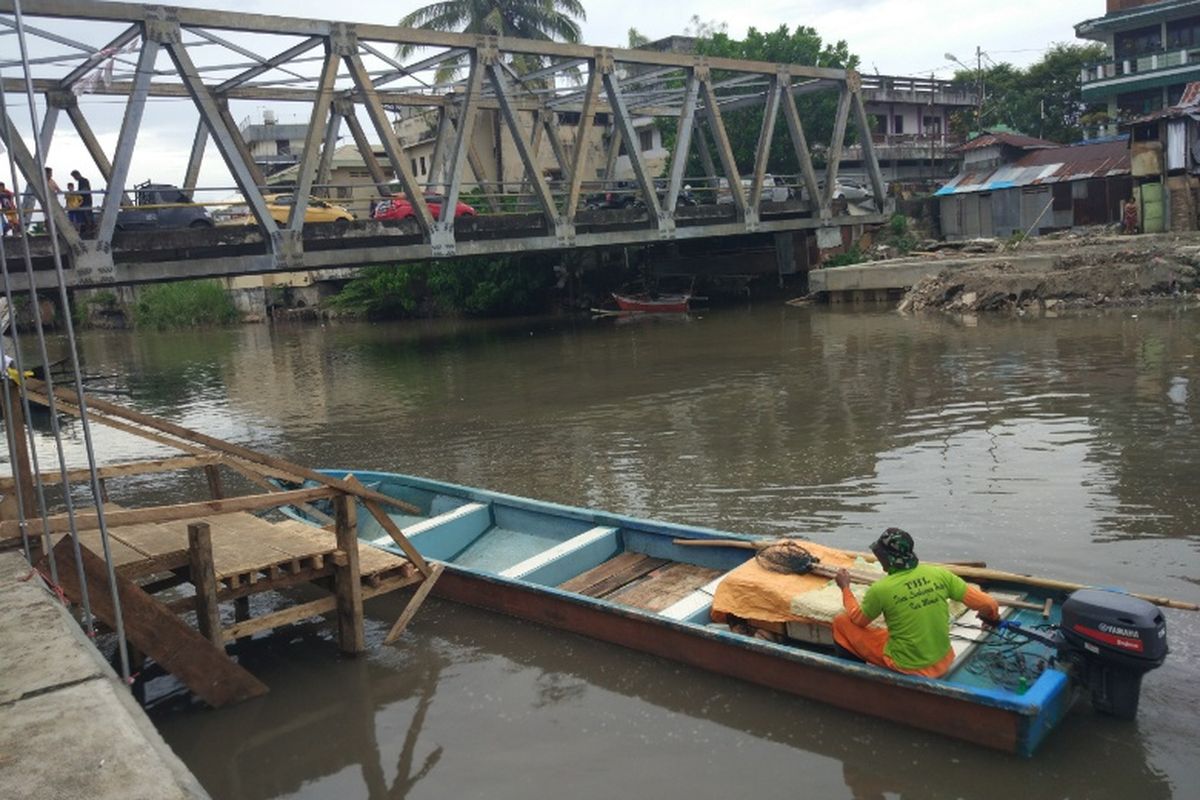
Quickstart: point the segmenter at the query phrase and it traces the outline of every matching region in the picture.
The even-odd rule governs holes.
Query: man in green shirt
[[[948,670],[955,657],[949,641],[949,599],[960,601],[976,611],[985,622],[993,623],[999,621],[999,609],[995,600],[977,587],[970,585],[943,567],[919,564],[911,535],[898,528],[888,528],[870,547],[887,574],[869,587],[860,605],[849,589],[850,577],[846,570],[839,570],[835,581],[842,590],[844,612],[833,619],[833,634],[840,653],[899,672],[939,678]],[[870,627],[872,621],[883,613],[887,628]]]

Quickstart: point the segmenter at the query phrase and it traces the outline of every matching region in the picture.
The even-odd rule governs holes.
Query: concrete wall
[[[18,552],[0,553],[0,694],[0,795],[9,798],[54,798],[58,800],[177,800],[209,798],[202,786],[166,744],[132,696],[67,611],[30,571],[28,563]]]

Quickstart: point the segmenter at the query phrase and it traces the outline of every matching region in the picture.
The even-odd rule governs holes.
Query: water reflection
[[[396,470],[571,504],[753,533],[798,532],[829,543],[863,547],[889,524],[909,528],[925,557],[964,558],[1197,601],[1200,540],[1198,395],[1193,389],[1200,320],[1195,311],[1112,314],[1043,320],[978,319],[972,327],[945,318],[774,308],[709,313],[686,324],[616,325],[564,320],[402,326],[250,327],[213,334],[88,334],[82,342],[89,371],[127,374],[135,406],[307,464]],[[160,714],[165,731],[218,797],[346,796],[546,796],[546,786],[579,788],[578,796],[643,795],[744,795],[748,776],[769,775],[767,796],[793,796],[798,785],[830,798],[880,789],[913,796],[1000,796],[1014,779],[1036,796],[1166,795],[1199,779],[1191,748],[1200,693],[1193,676],[1200,628],[1184,614],[1167,614],[1173,655],[1146,683],[1139,725],[1120,727],[1086,712],[1073,716],[1033,764],[1009,762],[971,748],[583,642],[446,606],[420,617],[415,639],[359,662],[329,662],[333,648],[278,637],[246,651],[273,694],[244,708]],[[150,476],[112,485],[117,502],[174,501],[203,492],[203,480],[181,485],[178,476]],[[98,450],[111,461],[161,453],[122,434],[98,433]],[[679,785],[666,782],[663,770],[691,777]],[[83,447],[73,440],[68,454],[79,466]]]

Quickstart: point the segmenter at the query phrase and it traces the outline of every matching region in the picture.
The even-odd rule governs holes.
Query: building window
[[[900,115],[895,115],[893,118],[893,133],[898,134],[904,134],[904,118]]]
[[[427,175],[427,165],[425,156],[420,156],[420,175]]]
[[[886,135],[888,132],[888,118],[886,114],[871,114],[872,124],[872,132],[878,134],[882,134]]]
[[[1162,89],[1156,88],[1138,92],[1121,94],[1117,96],[1117,104],[1119,115],[1125,118],[1135,117],[1150,113],[1163,107]]]
[[[336,194],[339,199],[350,199],[352,196],[352,188],[347,186],[339,186],[336,190]]]
[[[414,175],[418,174],[418,163],[416,159],[411,159],[411,170]]]
[[[276,140],[276,151],[277,155],[291,155],[291,142],[286,139]]]
[[[925,133],[936,136],[942,134],[942,119],[939,117],[924,116],[923,119],[923,126]]]
[[[1200,47],[1200,17],[1191,17],[1185,19],[1167,22],[1167,45],[1169,49]]]
[[[640,149],[643,153],[653,149],[653,129],[646,129],[638,132]]]
[[[1118,59],[1134,58],[1145,54],[1156,53],[1163,49],[1161,35],[1161,29],[1159,25],[1154,25],[1129,31],[1117,32],[1114,38],[1114,46],[1115,54]]]

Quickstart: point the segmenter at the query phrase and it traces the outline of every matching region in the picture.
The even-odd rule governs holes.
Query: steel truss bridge
[[[750,233],[780,233],[884,222],[884,192],[856,72],[836,69],[440,32],[389,26],[93,0],[0,0],[0,42],[21,43],[2,50],[4,112],[0,132],[15,167],[16,191],[32,192],[53,236],[7,240],[8,275],[13,289],[54,285],[53,259],[62,259],[68,285],[80,287],[197,277],[318,269],[457,256],[639,244]],[[175,98],[197,115],[195,137],[180,186],[195,191],[210,139],[255,221],[255,226],[142,233],[118,232],[117,223],[149,98]],[[415,219],[392,223],[364,220],[338,230],[304,222],[304,203],[295,203],[284,225],[274,221],[263,197],[267,184],[230,112],[230,101],[304,104],[309,120],[293,183],[297,199],[328,187],[334,149],[344,127],[354,140],[380,197],[402,192],[415,210]],[[472,141],[482,111],[499,117],[523,163],[527,212],[454,219],[454,210],[465,185],[504,185],[502,176],[488,175]],[[95,230],[79,235],[41,174],[64,112],[107,186],[97,204]],[[868,213],[852,216],[834,197],[847,128],[854,119],[874,200]],[[585,208],[590,174],[609,178],[623,140],[643,207],[602,212]],[[436,137],[427,181],[415,175],[388,111],[421,110],[436,117]],[[768,156],[780,114],[800,165],[795,201],[767,202]],[[836,97],[832,139],[826,147],[824,175],[817,177],[797,96],[824,92]],[[752,174],[740,175],[722,115],[756,105],[764,110]],[[677,123],[666,177],[652,176],[641,150],[634,120],[648,117]],[[90,99],[105,94],[125,99],[123,118],[114,149],[105,150],[83,112]],[[729,204],[682,206],[679,199],[688,181],[715,186],[722,177],[734,190]],[[588,163],[598,113],[611,120],[605,165]],[[574,146],[563,146],[558,121],[566,113],[576,122]],[[548,143],[561,180],[547,181],[539,157]],[[458,80],[435,81],[439,68],[459,64]],[[705,175],[684,175],[694,147]],[[432,190],[446,198],[435,216],[424,198]],[[30,115],[23,137],[13,117],[18,109]],[[373,153],[372,138],[382,144],[383,162]],[[400,60],[401,51],[415,51],[414,60]]]

